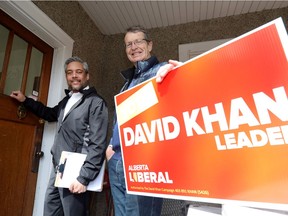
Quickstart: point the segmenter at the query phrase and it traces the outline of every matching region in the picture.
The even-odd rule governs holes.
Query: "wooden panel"
[[[35,185],[36,175],[37,174],[29,172],[31,164],[31,144],[34,139],[34,126],[16,123],[3,120],[0,120],[0,168],[1,172],[0,185],[0,203],[1,215],[32,215],[31,208],[25,205],[26,199],[30,199],[31,195],[34,196],[35,187],[28,188],[31,183],[31,179]],[[31,210],[26,210],[26,206]]]
[[[40,152],[43,130],[43,121],[38,121],[41,120],[28,110],[23,109],[25,114],[19,119],[19,106],[22,104],[9,96],[0,93],[0,144],[1,148],[0,155],[0,169],[2,177],[0,181],[0,203],[1,215],[31,216],[32,215],[36,185],[38,166],[40,157],[36,157],[36,147]],[[11,42],[14,34],[29,42],[29,47],[24,72],[24,77],[22,85],[23,89],[25,88],[27,74],[29,70],[30,55],[32,46],[38,49],[43,55],[39,94],[38,99],[45,104],[47,99],[53,55],[53,48],[41,40],[2,11],[0,9],[0,23],[10,29],[10,34]],[[9,62],[9,53],[3,62],[7,66]]]
[[[174,20],[173,7],[172,3],[170,1],[165,4],[166,12],[168,20],[168,24],[170,25],[173,25],[174,24]]]
[[[133,24],[134,17],[132,17],[130,12],[132,9],[131,10],[131,6],[130,2],[125,1],[123,2],[117,2],[117,4],[119,8],[119,11],[120,9],[122,14],[123,12],[123,17],[125,20],[125,30],[129,27],[135,24]]]
[[[147,2],[147,4],[145,4],[145,10],[147,13],[150,23],[152,27],[152,28],[156,28],[158,26],[157,24],[157,20],[155,15],[158,13],[154,13],[153,8],[150,2]]]
[[[118,33],[124,33],[126,29],[132,25],[143,25],[146,29],[169,26],[191,22],[196,22],[202,20],[212,19],[221,17],[237,15],[252,12],[273,9],[288,7],[288,1],[236,1],[232,0],[222,1],[217,0],[201,1],[183,1],[178,1],[79,1],[80,4],[92,19],[103,34],[110,35]]]
[[[125,20],[118,7],[116,2],[107,2],[105,3],[108,10],[110,10],[110,12],[109,16],[111,16],[115,24],[115,26],[117,30],[117,32],[121,32],[119,31],[124,28],[125,24],[124,25],[125,21]]]
[[[148,13],[147,12],[145,7],[145,3],[142,1],[136,1],[131,4],[135,4],[135,8],[137,8],[137,10],[136,14],[141,16],[142,17],[138,19],[141,25],[145,27],[146,28],[148,27],[146,26],[151,26],[151,24]]]
[[[235,12],[237,5],[238,2],[234,1],[231,1],[229,5],[227,16],[231,16],[235,14]]]
[[[17,114],[17,110],[21,103],[20,103],[14,99],[13,99],[9,96],[1,94],[0,95],[0,100],[1,104],[5,104],[5,106],[3,105],[0,106],[0,119],[3,120],[7,120],[12,121],[18,123],[33,125],[39,125],[39,118],[37,117],[28,110],[27,109],[26,117],[20,120]]]
[[[194,8],[193,13],[194,13],[193,20],[195,21],[199,21],[200,19],[200,8],[201,2],[200,1],[196,1],[192,3],[194,3],[193,10]]]
[[[250,9],[249,12],[253,12],[257,11],[258,7],[260,2],[258,1],[253,1]]]
[[[152,9],[154,14],[156,25],[156,27],[162,27],[163,25],[163,17],[162,19],[160,9],[157,2],[156,1],[152,1],[151,4]]]
[[[172,7],[173,15],[172,17],[175,25],[181,24],[180,10],[179,3],[178,1],[172,1]]]
[[[222,5],[221,12],[219,15],[221,17],[223,17],[227,16],[229,10],[229,6],[230,2],[229,1],[225,2],[225,0]]]
[[[221,12],[223,1],[217,1],[215,4],[214,9],[214,13],[213,17],[219,17],[221,13]]]
[[[217,3],[214,2],[212,2],[208,4],[207,9],[207,14],[206,19],[208,19],[208,20],[213,18],[215,5]]]
[[[243,13],[248,13],[250,10],[252,3],[250,0],[249,2],[245,2],[242,12]]]
[[[167,16],[165,5],[158,2],[157,3],[159,8],[160,14],[162,21],[163,26],[167,26],[169,25],[168,18],[168,14]]]
[[[32,45],[43,52],[49,52],[51,51],[51,47],[47,44],[45,43],[39,38],[35,35],[33,34],[18,23],[10,18],[8,15],[1,10],[0,9],[1,24],[8,28],[9,29],[13,29],[14,33],[20,36],[21,36],[21,38],[28,42],[34,44]]]
[[[243,9],[245,1],[244,3],[244,1],[240,1],[240,3],[238,0],[235,10],[235,15],[237,15],[241,14]]]
[[[187,9],[186,7],[187,13],[187,22],[192,22],[193,20],[193,10],[194,6],[193,1],[188,1],[187,4]]]
[[[202,2],[201,0],[200,8],[199,12],[200,10],[200,20],[206,20],[207,18],[207,12],[208,6],[208,2],[204,1]]]

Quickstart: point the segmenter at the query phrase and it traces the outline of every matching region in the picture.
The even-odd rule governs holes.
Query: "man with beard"
[[[10,96],[23,103],[26,108],[30,110],[39,117],[50,122],[58,122],[54,143],[51,150],[53,162],[53,167],[45,197],[44,212],[44,216],[68,215],[71,216],[84,216],[88,214],[89,195],[86,190],[89,182],[95,179],[99,173],[103,162],[105,158],[107,128],[108,126],[108,112],[105,101],[98,95],[96,89],[88,86],[89,77],[88,64],[77,57],[72,57],[67,59],[64,65],[67,83],[69,88],[65,90],[66,96],[54,107],[48,107],[39,102],[27,97],[21,91],[13,91]],[[79,175],[75,181],[71,184],[69,188],[59,188],[54,186],[58,166],[62,151],[74,152],[87,154],[86,160],[82,166]]]

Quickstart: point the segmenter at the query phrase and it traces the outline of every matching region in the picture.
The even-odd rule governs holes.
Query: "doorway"
[[[0,142],[1,149],[0,154],[0,169],[2,177],[0,181],[0,203],[1,215],[32,215],[36,185],[39,160],[43,155],[41,149],[44,121],[38,118],[27,110],[19,103],[9,97],[12,90],[20,90],[28,96],[32,97],[36,100],[46,103],[47,99],[52,62],[54,49],[7,15],[4,11],[0,10],[0,32],[1,36],[0,47]]]

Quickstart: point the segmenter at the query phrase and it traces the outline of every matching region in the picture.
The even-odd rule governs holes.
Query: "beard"
[[[86,82],[84,83],[83,83],[80,85],[74,85],[68,84],[68,88],[69,90],[74,92],[78,92],[88,86],[88,83]]]

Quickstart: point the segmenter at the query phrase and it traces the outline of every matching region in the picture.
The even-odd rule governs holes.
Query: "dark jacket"
[[[129,86],[133,79],[133,86],[134,86],[143,82],[155,76],[156,76],[157,73],[160,67],[168,63],[166,62],[159,63],[158,59],[154,56],[153,56],[148,59],[149,60],[143,61],[141,61],[137,62],[137,67],[133,67],[121,72],[121,74],[124,78],[126,81],[122,88],[120,92],[122,92],[128,89]]]
[[[106,143],[106,139],[108,123],[108,111],[104,100],[97,94],[96,89],[92,87],[86,90],[82,90],[83,96],[80,100],[75,103],[67,114],[63,120],[65,106],[69,98],[69,94],[59,102],[57,106],[51,108],[44,105],[40,102],[35,101],[28,97],[24,102],[24,106],[31,110],[36,115],[50,122],[57,121],[57,129],[53,146],[52,145],[51,153],[53,156],[53,164],[55,168],[58,165],[62,151],[76,152],[81,153],[86,153],[87,155],[86,159],[82,167],[79,175],[77,179],[82,184],[86,185],[97,176],[101,168],[101,166],[105,158]]]
[[[126,81],[122,88],[120,92],[122,92],[126,90],[131,87],[141,83],[155,76],[156,76],[157,73],[160,67],[168,63],[166,62],[159,63],[158,59],[154,56],[153,56],[148,59],[149,60],[143,61],[141,61],[137,62],[137,66],[133,67],[121,72],[122,76],[124,77]],[[113,144],[113,149],[116,153],[112,156],[116,159],[121,159],[121,152],[119,136],[117,139],[116,138],[117,142],[113,141],[112,142],[113,136],[110,141],[110,144]],[[114,123],[113,130],[119,131],[118,130],[118,126],[116,123],[116,118],[114,118]],[[115,134],[117,133],[112,133]]]

